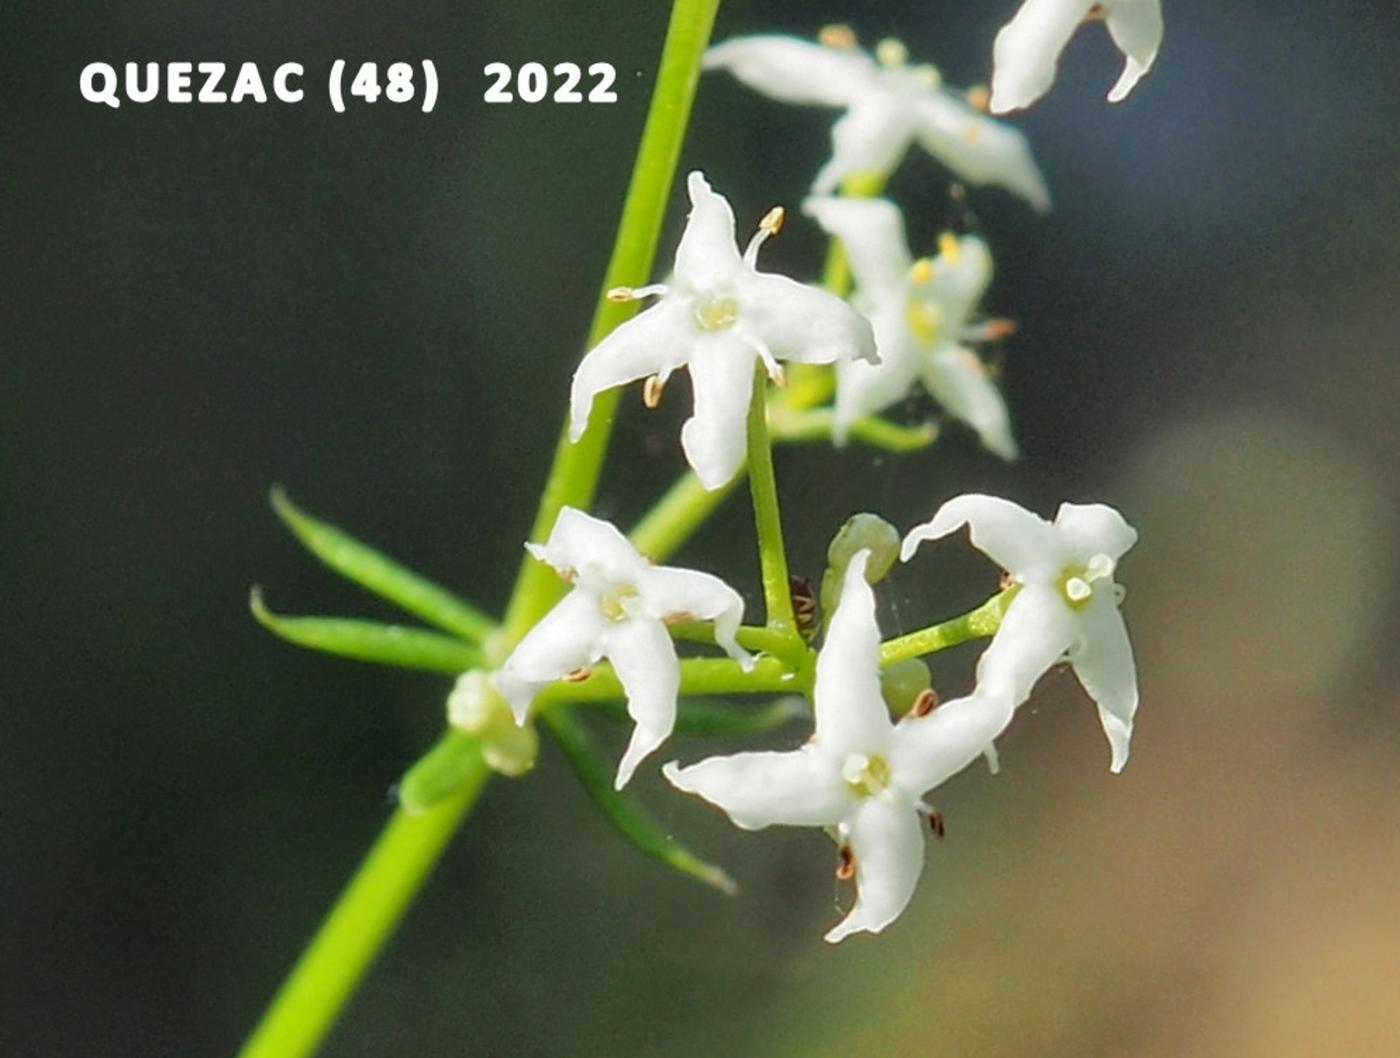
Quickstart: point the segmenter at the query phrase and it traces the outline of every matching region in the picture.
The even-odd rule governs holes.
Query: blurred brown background
[[[1004,378],[1026,459],[1007,469],[953,431],[934,451],[900,461],[810,449],[779,454],[797,567],[816,575],[827,537],[851,510],[874,509],[907,526],[959,490],[995,490],[1050,513],[1061,498],[1114,502],[1143,533],[1121,570],[1144,696],[1131,764],[1115,778],[1091,707],[1068,674],[1051,675],[1004,740],[1001,776],[973,767],[936,795],[949,824],[909,913],[883,936],[828,948],[819,936],[840,914],[830,843],[813,831],[742,834],[645,773],[637,789],[676,831],[732,869],[744,891],[730,902],[660,870],[613,837],[552,752],[527,782],[495,784],[327,1047],[327,1055],[1265,1055],[1400,1054],[1400,696],[1396,689],[1396,283],[1400,273],[1398,25],[1392,0],[1167,1],[1168,37],[1158,68],[1121,108],[1103,103],[1118,60],[1100,31],[1076,40],[1053,94],[1024,119],[1057,200],[1044,219],[997,191],[971,197],[999,264],[990,310],[1020,319]],[[259,633],[243,607],[254,580],[285,610],[388,614],[301,555],[264,505],[268,484],[493,607],[504,602],[604,262],[664,26],[664,4],[181,4],[9,5],[1,15],[0,285],[6,340],[0,363],[0,850],[0,1050],[12,1055],[230,1054],[386,816],[389,786],[439,730],[446,681],[302,654]],[[380,107],[336,116],[314,95],[300,107],[95,107],[80,100],[77,74],[88,60],[298,60],[317,70],[340,58],[437,60],[444,98],[433,116]],[[769,104],[725,79],[704,79],[687,152],[750,224],[774,201],[795,205],[826,152],[830,114]],[[896,0],[853,7],[765,0],[723,9],[716,36],[851,20],[866,41],[895,33],[959,85],[986,77],[993,33],[1016,3]],[[629,398],[601,510],[626,521],[674,475],[683,385],[655,417]],[[621,99],[611,108],[485,107],[483,64],[611,60]],[[898,573],[883,603],[889,631],[959,611],[994,587],[995,570],[952,543]],[[683,556],[759,596],[744,502],[735,500]],[[925,248],[948,215],[945,173],[921,156],[902,167],[893,188]],[[814,276],[822,242],[796,221],[765,251],[767,267]],[[936,666],[945,695],[967,685],[973,653]]]

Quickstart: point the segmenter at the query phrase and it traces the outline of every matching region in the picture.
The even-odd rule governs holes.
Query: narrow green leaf
[[[407,812],[423,812],[450,798],[478,779],[483,764],[478,739],[455,728],[448,728],[436,744],[405,773],[398,786],[398,801]]]
[[[674,733],[678,735],[710,736],[753,735],[765,733],[795,719],[811,717],[810,711],[803,699],[795,694],[761,705],[742,705],[717,699],[682,699],[679,703]],[[632,723],[624,701],[609,700],[589,704],[590,711],[621,723]]]
[[[249,608],[260,623],[283,639],[301,646],[363,661],[409,668],[456,674],[481,664],[483,653],[474,645],[430,631],[357,619],[311,616],[280,616],[268,610],[257,587],[250,592]]]
[[[341,530],[310,515],[296,507],[280,487],[274,487],[270,494],[272,505],[281,519],[301,542],[328,567],[371,592],[392,602],[404,610],[440,628],[478,642],[495,630],[495,622],[487,615],[453,593],[407,568]]]
[[[540,714],[541,722],[557,741],[585,789],[620,833],[641,851],[680,872],[732,896],[738,887],[723,870],[700,859],[668,835],[631,794],[613,789],[615,765],[601,756],[578,718],[567,709],[553,709]]]

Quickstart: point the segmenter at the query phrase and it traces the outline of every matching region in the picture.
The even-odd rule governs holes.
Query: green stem
[[[766,375],[761,365],[756,369],[747,426],[748,466],[751,496],[754,510],[768,627],[790,638],[799,639],[793,607],[767,419],[767,394]]]
[[[1006,611],[1020,586],[1012,586],[989,599],[976,609],[944,622],[915,631],[882,644],[880,658],[882,666],[940,651],[970,640],[993,635],[999,628]]]
[[[240,1053],[240,1058],[303,1058],[315,1051],[490,777],[483,762],[460,793],[419,814],[396,812]],[[719,0],[674,0],[652,97],[610,262],[601,290],[644,283],[651,271],[699,76]],[[567,426],[560,439],[531,534],[533,539],[544,540],[563,506],[590,507],[605,455],[619,395],[614,391],[596,399],[587,431],[576,446],[568,443]],[[562,582],[540,562],[523,561],[500,634],[492,636],[493,653],[508,651],[560,596]],[[629,316],[634,307],[600,299],[587,342],[590,348]]]
[[[609,302],[604,294],[614,287],[644,285],[650,276],[699,77],[701,59],[707,47],[719,0],[675,0],[652,98],[614,246],[587,342],[590,349],[635,311],[636,304]],[[563,506],[587,509],[592,503],[613,426],[620,390],[612,389],[595,398],[588,426],[576,445],[569,440],[567,423],[561,435],[531,532],[532,540],[545,540]],[[521,566],[503,625],[506,644],[517,642],[563,593],[560,580],[542,564],[526,558]]]
[[[299,1058],[314,1052],[428,875],[453,833],[475,804],[491,773],[479,757],[469,779],[458,793],[430,810],[413,815],[397,810],[240,1052],[238,1058]]]
[[[678,479],[635,526],[630,535],[631,540],[640,552],[657,562],[662,562],[674,554],[744,478],[742,473],[725,485],[715,490],[707,490],[693,472],[687,472]]]

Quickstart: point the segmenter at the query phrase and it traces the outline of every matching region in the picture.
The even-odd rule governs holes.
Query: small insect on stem
[[[810,642],[815,635],[818,624],[818,604],[811,580],[797,576],[789,576],[790,595],[798,631],[804,641]]]
[[[839,861],[834,875],[838,880],[847,881],[854,878],[856,871],[856,861],[852,850],[849,845],[841,845],[839,852]]]

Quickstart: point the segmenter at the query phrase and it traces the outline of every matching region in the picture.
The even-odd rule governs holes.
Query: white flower
[[[701,173],[692,172],[687,180],[692,209],[675,258],[674,274],[670,284],[617,292],[620,298],[661,295],[654,305],[616,329],[585,357],[574,374],[571,396],[571,440],[581,438],[596,393],[652,375],[662,384],[676,368],[688,366],[694,391],[694,412],[682,430],[682,444],[689,462],[706,489],[717,489],[730,481],[745,461],[747,415],[757,362],[761,359],[776,382],[783,379],[779,359],[821,364],[854,357],[877,358],[870,323],[833,294],[755,269],[757,249],[781,224],[781,210],[772,211],[741,257],[734,241],[734,216],[727,201],[712,190]]]
[[[828,46],[778,34],[734,38],[708,50],[704,62],[706,68],[724,68],[751,88],[779,101],[846,109],[832,130],[833,155],[814,180],[814,193],[831,194],[847,176],[886,176],[893,171],[914,139],[964,182],[1001,185],[1028,200],[1038,211],[1049,208],[1049,192],[1021,132],[984,114],[944,87],[936,67],[906,65],[907,51],[898,41],[886,40],[877,47],[877,60],[850,41],[847,46]]]
[[[1062,50],[1085,19],[1102,18],[1115,44],[1125,56],[1125,68],[1108,95],[1109,102],[1120,102],[1155,63],[1164,31],[1160,0],[1105,0],[1101,4],[1088,0],[1026,0],[1016,14],[999,32],[994,45],[994,69],[990,107],[999,114],[1027,107],[1041,97],[1051,86]]]
[[[518,723],[523,724],[536,693],[547,684],[607,657],[627,693],[629,713],[636,725],[615,779],[619,790],[630,780],[637,765],[669,736],[674,724],[681,671],[666,621],[684,618],[714,621],[716,643],[747,669],[754,661],[734,640],[745,607],[740,596],[716,576],[694,571],[651,565],[614,526],[570,507],[564,507],[545,545],[527,544],[530,553],[572,581],[574,588],[521,640],[496,676],[496,686],[508,701]]]
[[[1121,592],[1113,577],[1117,562],[1137,541],[1137,533],[1114,508],[1103,505],[1061,504],[1053,525],[1011,501],[974,493],[945,502],[931,521],[912,529],[903,542],[902,557],[907,562],[922,541],[942,537],[968,524],[973,545],[1000,564],[1020,587],[991,643],[978,662],[978,692],[1009,695],[1019,705],[1048,668],[1067,655],[1077,677],[1095,703],[1112,750],[1111,770],[1118,773],[1127,761],[1138,692],[1133,654],[1119,607]]]
[[[752,752],[708,759],[686,768],[669,762],[662,772],[677,788],[700,796],[724,810],[738,827],[755,830],[774,824],[828,827],[854,864],[858,899],[848,916],[825,936],[833,943],[856,931],[880,932],[906,908],[924,865],[924,827],[931,813],[921,797],[976,759],[1009,722],[1015,703],[977,695],[944,704],[928,715],[892,722],[880,690],[879,661],[880,640],[871,588],[864,578],[868,551],[861,551],[846,569],[843,591],[817,663],[814,693],[815,733],[806,745],[791,752]]]
[[[986,448],[1006,460],[1015,459],[1017,452],[1004,399],[980,358],[964,344],[968,324],[990,282],[993,266],[987,244],[976,236],[941,235],[939,256],[912,262],[902,215],[893,203],[882,199],[810,198],[803,208],[845,246],[856,284],[852,303],[872,320],[880,362],[838,364],[834,435],[838,444],[843,442],[851,424],[904,398],[917,378],[950,415],[972,426]]]

